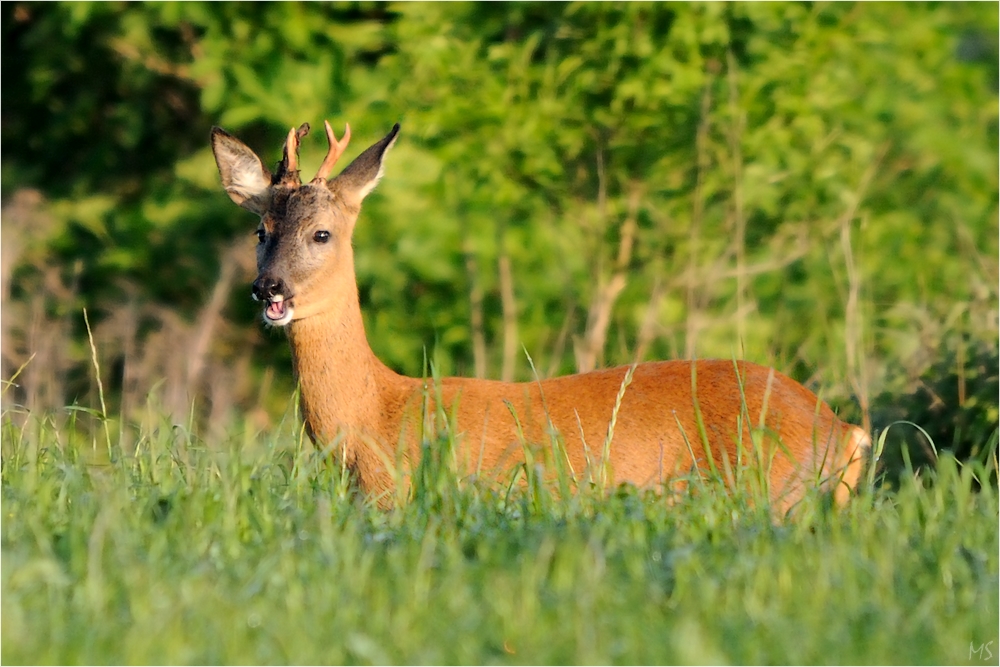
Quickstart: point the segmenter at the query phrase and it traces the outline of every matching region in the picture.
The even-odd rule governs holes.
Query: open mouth
[[[293,307],[290,299],[285,299],[285,297],[280,295],[276,295],[267,301],[264,311],[264,318],[266,323],[276,326],[283,326],[292,320]]]

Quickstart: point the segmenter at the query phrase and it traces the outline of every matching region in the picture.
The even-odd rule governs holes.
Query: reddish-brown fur
[[[380,177],[383,156],[395,139],[397,129],[363,153],[337,178],[300,185],[294,159],[300,134],[290,133],[283,162],[273,178],[252,151],[219,129],[213,129],[213,146],[226,189],[235,202],[262,216],[256,294],[288,308],[287,328],[306,426],[314,443],[331,448],[354,473],[361,489],[388,505],[397,484],[406,482],[395,469],[398,449],[413,463],[429,411],[440,400],[446,414],[453,415],[458,461],[466,473],[488,478],[506,472],[524,459],[525,447],[543,457],[564,456],[572,475],[597,479],[604,463],[603,456],[616,403],[621,395],[607,457],[608,482],[655,486],[696,469],[715,469],[731,480],[742,473],[766,478],[774,505],[787,510],[811,486],[821,485],[842,504],[860,481],[863,453],[871,441],[860,428],[842,422],[812,392],[775,370],[742,361],[716,360],[650,362],[636,365],[624,390],[629,366],[526,383],[514,383],[447,377],[438,383],[398,375],[379,361],[369,347],[363,327],[354,270],[351,236],[363,199]],[[332,154],[341,150],[328,127]],[[329,233],[329,241],[317,242],[317,233]]]

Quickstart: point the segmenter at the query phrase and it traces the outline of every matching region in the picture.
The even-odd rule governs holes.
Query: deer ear
[[[348,167],[335,178],[328,181],[328,187],[342,196],[347,203],[355,208],[359,208],[363,200],[375,187],[383,174],[383,159],[396,140],[400,127],[397,122],[388,134],[378,142],[367,149],[354,160]]]
[[[250,148],[234,137],[218,127],[213,127],[211,133],[211,144],[224,188],[234,203],[252,212],[262,216],[266,211],[270,201],[271,175],[260,159]]]

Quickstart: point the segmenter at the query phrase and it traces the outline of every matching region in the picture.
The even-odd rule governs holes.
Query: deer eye
[[[330,235],[329,231],[322,230],[315,232],[313,239],[318,243],[325,243],[330,239]]]
[[[257,235],[258,241],[261,245],[262,244],[264,243],[266,238],[266,234],[265,230],[261,229],[259,229],[256,233]]]

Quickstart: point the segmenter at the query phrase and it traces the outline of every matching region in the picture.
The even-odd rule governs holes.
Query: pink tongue
[[[280,319],[285,315],[285,304],[283,300],[279,302],[269,302],[266,311],[268,317],[275,320]]]

